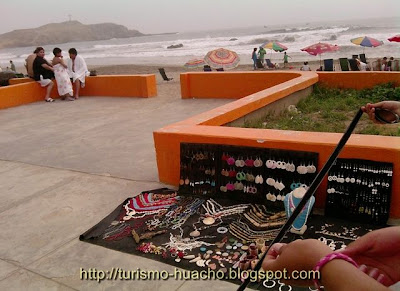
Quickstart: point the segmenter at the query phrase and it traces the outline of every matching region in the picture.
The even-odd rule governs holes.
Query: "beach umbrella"
[[[266,42],[260,46],[267,49],[270,49],[271,51],[270,55],[270,59],[272,59],[272,51],[279,52],[281,52],[287,50],[288,48],[282,44],[278,42]]]
[[[221,68],[225,70],[233,69],[233,68],[237,67],[240,61],[240,57],[238,56],[236,52],[231,51],[227,49],[221,48],[219,48],[208,52],[204,59],[205,62],[211,67],[216,69]]]
[[[194,68],[196,68],[204,66],[205,62],[204,59],[194,59],[190,60],[184,64],[184,67],[189,69]]]
[[[367,47],[375,47],[379,46],[383,44],[383,42],[373,38],[365,36],[366,37],[360,37],[349,40],[354,44],[358,45],[363,46],[363,54],[364,52],[364,48]]]
[[[388,39],[390,42],[400,42],[400,34],[398,35],[396,35]]]
[[[319,42],[319,43],[314,44],[300,50],[303,51],[304,51],[314,56],[320,55],[320,67],[321,65],[321,55],[324,53],[337,51],[340,48],[336,45],[332,45],[327,43],[323,43]]]
[[[261,45],[261,47],[268,49],[270,49],[277,52],[281,52],[287,50],[288,48],[282,44],[278,42],[267,42]]]

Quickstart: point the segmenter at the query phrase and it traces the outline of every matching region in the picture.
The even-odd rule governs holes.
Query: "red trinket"
[[[182,259],[184,257],[184,253],[180,251],[179,251],[177,255],[178,257]]]
[[[176,249],[175,248],[171,248],[170,251],[171,255],[173,253],[176,253]]]

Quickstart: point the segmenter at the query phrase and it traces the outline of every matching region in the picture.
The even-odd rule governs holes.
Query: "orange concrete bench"
[[[312,87],[315,83],[319,82],[323,85],[329,85],[336,87],[352,85],[358,89],[367,88],[380,83],[394,82],[399,85],[400,73],[388,72],[381,72],[378,79],[374,73],[360,72],[356,74],[336,73],[292,72],[288,73],[280,72],[255,72],[239,73],[247,76],[243,78],[237,78],[238,73],[223,73],[219,72],[214,74],[206,73],[191,73],[181,74],[181,82],[182,98],[189,98],[193,97],[202,98],[219,98],[211,91],[216,90],[222,99],[227,97],[240,99],[233,102],[160,129],[153,132],[160,181],[174,185],[179,185],[180,149],[180,143],[196,143],[230,145],[290,150],[318,152],[319,156],[318,170],[325,163],[343,134],[331,133],[287,131],[264,129],[252,129],[223,126],[263,108],[273,107],[278,108],[284,108],[281,103],[292,100],[285,105],[296,104],[291,102],[303,97],[292,98],[297,93]],[[395,137],[362,135],[354,134],[350,138],[339,158],[362,159],[394,163],[394,178],[400,174],[400,138]],[[392,223],[400,223],[400,179],[393,178],[390,217]],[[316,207],[325,208],[327,178],[316,193]],[[254,92],[257,88],[260,91],[244,97],[245,92]],[[259,82],[264,82],[264,88],[258,84],[254,84],[255,80]],[[230,89],[248,87],[242,91]],[[270,84],[267,79],[276,80],[277,85],[273,80]],[[289,74],[286,78],[281,74]],[[266,74],[258,77],[257,74]],[[352,83],[347,79],[353,79]],[[275,77],[270,75],[279,74]]]
[[[145,98],[157,96],[156,78],[154,74],[147,75],[130,75],[90,76],[86,78],[86,84],[85,88],[81,89],[80,96],[97,96],[120,97],[140,97]],[[33,102],[44,100],[45,92],[45,88],[43,88],[33,80],[29,78],[18,78],[14,79],[10,79],[10,86],[0,87],[0,109],[12,107]],[[58,98],[58,95],[56,83],[51,93],[51,97]]]

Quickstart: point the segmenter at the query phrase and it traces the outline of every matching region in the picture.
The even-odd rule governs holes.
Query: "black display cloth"
[[[207,268],[198,267],[195,263],[190,263],[189,260],[183,259],[179,262],[175,261],[176,257],[158,255],[150,253],[144,253],[136,249],[142,242],[137,245],[130,233],[124,238],[117,240],[111,240],[103,239],[105,232],[113,221],[121,219],[125,212],[124,206],[130,198],[128,198],[106,217],[94,226],[80,236],[80,240],[107,248],[159,261],[186,270],[196,270],[200,271],[207,270]],[[361,236],[371,230],[372,226],[363,224],[346,221],[335,218],[316,215],[311,215],[308,220],[308,229],[302,236],[288,232],[282,242],[288,242],[298,239],[314,238],[330,242],[335,241],[333,246],[337,249],[341,248],[342,244],[348,244],[354,240],[357,236]],[[229,233],[221,234],[215,230],[219,227],[228,227],[230,223],[239,218],[238,214],[222,218],[222,223],[210,227],[206,229],[200,230],[201,236],[216,236],[212,238],[205,238],[200,240],[210,243],[218,242],[227,236],[229,244],[229,239],[234,238],[239,242],[243,242]],[[197,212],[187,219],[187,221],[182,225],[183,237],[189,237],[189,233],[194,230],[193,223],[198,228],[205,228],[199,218],[204,211],[201,206]],[[169,227],[164,234],[161,234],[143,242],[151,242],[158,247],[170,241],[170,234],[176,235],[180,235],[180,230]],[[274,283],[270,281],[265,285],[270,286],[275,285],[271,288],[266,288],[262,282],[249,284],[249,288],[264,290],[290,290],[289,286],[283,286],[278,282]],[[129,223],[133,226],[143,225],[136,230],[139,234],[143,231],[144,223],[146,219],[154,217],[152,216],[144,219],[132,220]],[[223,206],[239,204],[230,200],[214,199]],[[163,188],[143,192],[173,193],[175,191]],[[196,255],[201,253],[199,247],[190,251],[186,253]],[[221,279],[240,284],[241,280],[230,280],[226,277]],[[217,260],[210,258],[217,266],[216,272],[220,267]],[[207,250],[215,250],[217,246],[206,246]],[[229,269],[234,265],[224,262],[225,267]],[[294,287],[292,290],[309,290],[309,289]],[[225,246],[220,250],[226,253]],[[135,267],[142,269],[140,265]],[[237,251],[241,251],[239,247]]]

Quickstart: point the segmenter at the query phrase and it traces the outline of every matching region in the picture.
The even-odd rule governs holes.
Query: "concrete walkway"
[[[80,280],[80,268],[109,270],[113,268],[175,271],[172,266],[78,241],[79,235],[101,220],[126,198],[156,187],[164,186],[158,180],[152,131],[161,127],[229,102],[229,100],[181,100],[178,95],[170,96],[165,92],[179,91],[179,81],[159,84],[159,96],[151,99],[138,99],[97,97],[83,98],[74,102],[58,101],[52,104],[41,102],[0,111],[0,232],[0,290],[197,290],[208,288],[215,290],[236,289],[235,285],[226,282],[202,281],[136,281],[106,280],[100,283],[88,280]]]

